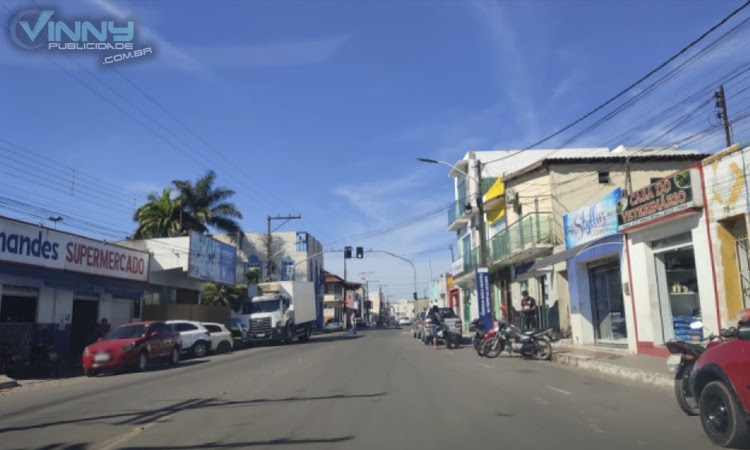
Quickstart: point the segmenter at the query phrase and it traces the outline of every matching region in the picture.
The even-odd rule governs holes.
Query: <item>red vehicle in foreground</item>
[[[743,314],[734,339],[727,340],[704,351],[700,356],[690,377],[690,386],[698,405],[701,423],[706,434],[714,444],[725,447],[744,447],[750,444],[750,315]]]
[[[179,333],[174,331],[163,322],[137,322],[123,325],[113,330],[103,338],[85,348],[82,357],[82,364],[86,376],[93,376],[102,371],[114,371],[133,368],[139,371],[146,371],[153,360],[165,360],[171,365],[176,365],[179,361],[181,339]]]

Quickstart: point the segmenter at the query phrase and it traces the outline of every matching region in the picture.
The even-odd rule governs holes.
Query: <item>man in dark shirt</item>
[[[524,321],[524,330],[530,330],[536,328],[537,318],[537,304],[534,298],[529,296],[528,291],[522,291],[522,297],[521,304],[523,317]]]
[[[433,347],[437,350],[437,326],[441,324],[441,319],[438,311],[438,307],[435,305],[429,310],[428,316],[431,320],[431,332],[433,343]]]

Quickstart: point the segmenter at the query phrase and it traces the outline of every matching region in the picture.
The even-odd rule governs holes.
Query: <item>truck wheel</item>
[[[295,336],[295,332],[293,324],[292,325],[291,323],[287,325],[285,332],[285,337],[284,341],[287,345],[293,342]]]
[[[701,393],[699,403],[701,423],[706,434],[715,445],[726,447],[737,447],[741,445],[747,445],[750,438],[750,427],[744,415],[741,405],[738,404],[729,388],[722,381],[715,381],[708,384]]]
[[[312,331],[310,327],[305,327],[305,330],[302,336],[299,337],[299,342],[306,342],[311,338],[312,332]]]

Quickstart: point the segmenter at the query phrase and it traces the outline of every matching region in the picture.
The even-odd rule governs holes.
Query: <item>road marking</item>
[[[130,431],[107,441],[106,441],[96,448],[98,450],[112,450],[119,447],[122,444],[130,440],[160,422],[163,422],[175,415],[177,411],[173,412],[173,413],[162,416],[153,421],[152,422],[137,426]]]
[[[482,363],[478,363],[478,365],[488,369],[490,369],[493,367]]]
[[[566,395],[570,396],[574,395],[572,393],[567,391],[553,386],[547,385],[545,385],[545,387],[556,392]]]
[[[550,405],[550,403],[542,398],[536,397],[535,400],[538,403],[542,405]]]

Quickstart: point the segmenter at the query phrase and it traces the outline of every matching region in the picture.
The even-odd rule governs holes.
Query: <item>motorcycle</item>
[[[697,399],[693,395],[690,385],[690,376],[699,357],[707,350],[727,340],[735,337],[737,332],[736,328],[721,329],[719,336],[711,334],[705,338],[695,342],[674,339],[667,342],[666,346],[671,354],[667,361],[667,365],[669,372],[675,375],[674,384],[675,395],[678,405],[687,415],[694,416],[699,414],[699,407]],[[704,325],[700,322],[694,322],[689,327],[694,330],[702,329]]]
[[[469,331],[474,333],[472,336],[472,344],[475,350],[479,353],[481,346],[482,339],[484,338],[485,332],[483,325],[479,319],[474,319],[470,324]]]
[[[491,358],[495,358],[501,354],[503,350],[507,349],[510,354],[517,353],[524,357],[530,357],[537,360],[550,360],[552,356],[552,347],[551,343],[554,339],[552,335],[552,329],[538,330],[533,330],[524,332],[514,325],[503,323],[499,325],[500,332],[484,343],[484,356]]]
[[[493,327],[485,332],[483,329],[483,333],[480,340],[479,338],[475,344],[476,350],[479,356],[486,356],[485,352],[488,347],[486,345],[488,342],[495,341],[498,336],[501,332],[504,322],[498,321],[493,321]],[[500,345],[504,349],[505,342],[504,339],[498,339],[495,345]],[[481,324],[478,325],[481,327]]]
[[[438,324],[436,330],[436,335],[438,339],[443,341],[448,349],[458,348],[460,345],[459,341],[460,337],[456,334],[452,333],[445,324]]]

